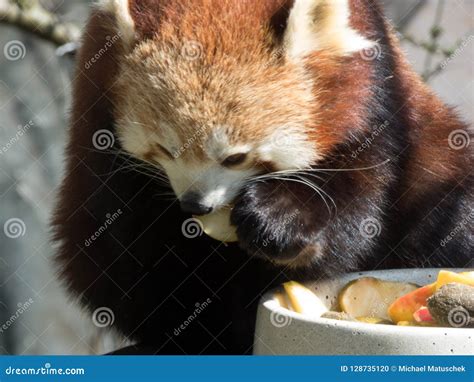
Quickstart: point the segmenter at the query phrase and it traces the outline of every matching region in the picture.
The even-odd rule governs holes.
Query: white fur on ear
[[[135,36],[135,24],[131,16],[129,8],[129,0],[99,0],[98,5],[97,3],[98,8],[103,10],[114,15],[116,19],[118,32],[120,36],[125,42],[129,44],[133,43]]]
[[[329,50],[339,55],[347,55],[365,49],[370,48],[374,43],[366,39],[353,29],[349,25],[350,10],[348,0],[296,0],[290,13],[288,21],[288,25],[285,35],[284,42],[287,54],[291,58],[299,58],[315,51],[322,50]]]

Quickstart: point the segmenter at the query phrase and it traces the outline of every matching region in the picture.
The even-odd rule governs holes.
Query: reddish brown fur
[[[237,2],[230,0],[184,0],[180,1],[146,0],[129,0],[132,17],[136,24],[137,30],[141,38],[152,38],[159,34],[163,39],[179,37],[184,40],[195,39],[202,41],[207,41],[212,45],[216,41],[214,33],[218,34],[223,33],[218,37],[233,52],[235,48],[236,41],[231,37],[231,33],[237,31],[242,37],[239,42],[244,49],[259,40],[255,38],[262,32],[262,28],[272,16],[276,14],[285,5],[288,9],[292,1],[284,0],[262,0],[257,2],[252,0],[241,0]],[[221,16],[227,28],[219,30],[209,29],[209,25],[214,24],[216,13]],[[250,3],[252,8],[252,13],[242,12],[242,9],[248,8]]]
[[[155,39],[157,44],[164,44],[175,39],[198,41],[202,44],[209,63],[216,62],[216,53],[222,58],[228,55],[234,58],[228,62],[228,71],[235,70],[235,58],[251,62],[257,60],[268,60],[270,49],[276,44],[266,26],[269,19],[281,13],[281,9],[289,9],[294,1],[274,0],[257,1],[247,0],[236,3],[232,0],[187,0],[183,1],[141,0],[130,0],[130,7],[140,40],[150,38]],[[367,112],[363,106],[365,99],[370,96],[371,65],[357,54],[349,58],[341,59],[322,52],[313,53],[311,68],[316,77],[314,88],[314,96],[320,103],[314,113],[318,131],[314,136],[322,153],[327,154],[337,144],[344,140],[350,130],[364,129],[364,116]],[[457,121],[452,119],[446,108],[421,81],[406,62],[392,33],[391,47],[395,49],[399,72],[397,76],[404,87],[407,100],[406,107],[410,114],[409,118],[413,125],[411,136],[416,144],[417,150],[411,163],[412,179],[419,179],[421,172],[434,174],[438,177],[446,179],[454,175],[453,169],[459,168],[465,158],[445,150],[448,135],[457,126]],[[370,12],[378,7],[367,8],[362,0],[352,0],[351,5],[351,25],[369,38],[376,33],[367,21],[374,16]],[[221,28],[209,28],[217,13],[222,19]],[[114,75],[112,71],[106,74],[100,73],[97,77],[104,81]],[[241,11],[248,6],[247,2],[252,2],[252,13]],[[229,101],[229,111],[239,106]],[[237,33],[242,37],[237,42],[233,36]],[[269,78],[261,78],[261,83],[268,83]],[[261,45],[262,40],[268,40],[268,46]],[[338,125],[333,124],[337,119]]]
[[[159,2],[154,2],[145,9],[142,2],[131,2],[132,15],[135,21],[139,38],[134,49],[122,65],[122,72],[115,90],[118,99],[116,115],[122,130],[130,130],[132,124],[140,124],[134,128],[142,128],[154,137],[165,129],[156,129],[161,121],[171,121],[171,128],[183,142],[204,126],[226,126],[231,144],[242,144],[250,142],[260,142],[271,135],[276,126],[294,123],[296,129],[302,129],[305,121],[309,119],[313,101],[310,96],[309,80],[299,66],[291,62],[283,63],[283,54],[274,53],[278,40],[270,28],[268,20],[278,11],[285,2],[267,0],[253,5],[249,13],[251,1],[233,1],[189,0],[184,2],[168,1],[161,7]],[[196,138],[197,144],[182,155],[184,159],[204,161],[207,155],[204,144],[210,130]],[[200,56],[190,61],[183,58],[182,49],[189,42],[199,44]],[[144,143],[139,145],[144,152],[134,152],[136,156],[151,158],[156,147],[152,143],[147,149]],[[155,80],[155,86],[150,86],[150,77]],[[272,94],[267,91],[270,85],[273,89]]]
[[[398,53],[396,57],[398,70],[397,74],[402,80],[402,91],[406,96],[406,104],[401,113],[406,112],[408,118],[411,123],[410,138],[414,148],[407,170],[408,174],[405,188],[413,194],[408,199],[418,198],[431,187],[432,183],[447,181],[462,182],[470,173],[469,169],[472,164],[472,151],[469,147],[464,153],[450,148],[448,140],[450,133],[457,129],[462,129],[466,128],[459,120],[453,117],[453,111],[444,104],[421,80],[419,76],[415,74],[403,55],[397,44],[393,40],[393,49]]]
[[[113,96],[111,92],[119,69],[118,63],[123,52],[121,44],[114,45],[100,58],[100,62],[92,65],[90,69],[86,69],[88,63],[108,42],[107,36],[112,36],[116,33],[114,17],[110,15],[99,11],[93,11],[83,36],[88,42],[77,57],[77,68],[76,75],[73,81],[74,89],[70,131],[71,137],[66,153],[69,159],[67,163],[66,174],[61,190],[61,199],[56,212],[56,223],[61,225],[62,234],[81,242],[84,238],[78,237],[78,227],[96,225],[96,218],[90,214],[85,214],[81,211],[85,203],[84,194],[93,195],[97,190],[97,185],[89,181],[90,175],[107,172],[107,163],[94,162],[93,168],[87,165],[95,155],[90,148],[94,132],[107,127],[113,118]],[[97,276],[90,272],[86,272],[79,278],[67,279],[73,290],[85,290],[93,285]],[[62,264],[70,264],[77,255],[78,248],[63,252],[58,259]],[[74,218],[75,224],[71,226],[63,223]],[[61,272],[67,273],[70,269],[66,266],[61,268]]]
[[[135,22],[140,39],[152,38],[157,46],[172,44],[176,41],[197,41],[202,45],[206,60],[199,65],[219,65],[225,72],[232,73],[238,72],[240,66],[248,66],[247,73],[256,65],[262,66],[271,61],[272,49],[278,48],[279,42],[268,28],[268,19],[277,20],[282,11],[291,8],[293,1],[273,0],[257,1],[248,0],[236,2],[232,0],[216,0],[156,1],[131,0],[130,4],[132,16]],[[317,144],[315,148],[323,155],[328,154],[334,146],[345,139],[349,131],[359,131],[363,129],[367,111],[363,105],[365,101],[371,94],[370,84],[372,72],[372,66],[357,54],[347,58],[341,58],[325,52],[317,52],[312,55],[310,68],[314,79],[313,93],[316,101],[313,105],[313,124],[308,133]],[[377,32],[370,29],[368,20],[373,17],[368,9],[359,1],[351,1],[352,10],[351,25],[369,38]],[[281,80],[292,70],[289,64],[288,67],[282,66],[277,72],[259,73],[258,81],[264,87],[273,81],[275,76],[279,76]],[[257,124],[250,129],[241,129],[250,140],[258,139],[266,132]],[[137,67],[154,50],[147,48],[138,57],[133,66]],[[271,110],[274,105],[262,103],[260,110]],[[240,106],[230,101],[229,110]],[[243,11],[249,7],[248,3],[252,3],[252,12]],[[235,34],[242,37],[238,40],[234,39]],[[200,84],[195,88],[201,87],[206,84]],[[216,24],[216,15],[220,16]],[[120,91],[128,94],[127,90]]]

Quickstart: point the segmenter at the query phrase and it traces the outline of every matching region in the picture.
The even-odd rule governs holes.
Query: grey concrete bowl
[[[474,329],[465,328],[425,327],[411,327],[384,325],[378,325],[356,322],[340,321],[321,318],[309,318],[281,307],[277,301],[274,292],[270,292],[262,298],[258,311],[255,337],[254,354],[263,355],[296,355],[402,355],[474,355]],[[355,273],[347,274],[338,278],[306,285],[329,307],[335,304],[339,290],[347,283],[362,276],[371,276],[393,281],[412,282],[422,285],[429,284],[436,279],[439,269],[406,269]],[[454,271],[459,272],[468,270],[456,269]]]

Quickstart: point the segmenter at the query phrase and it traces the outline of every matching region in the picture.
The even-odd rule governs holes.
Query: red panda
[[[341,272],[394,267],[461,267],[473,265],[473,161],[470,128],[434,95],[407,64],[393,31],[376,0],[104,0],[93,10],[84,34],[75,77],[66,170],[54,221],[55,239],[61,244],[57,258],[61,275],[70,290],[90,310],[105,306],[114,313],[116,330],[142,346],[132,351],[159,354],[246,354],[252,351],[256,308],[261,294],[285,280],[317,279]],[[229,219],[236,229],[239,242],[225,245],[204,235],[183,235],[183,225],[194,215],[208,215],[223,208],[233,208]],[[121,215],[102,230],[105,218],[119,209]]]

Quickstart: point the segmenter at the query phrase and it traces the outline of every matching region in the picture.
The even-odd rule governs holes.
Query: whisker
[[[307,179],[304,178],[300,176],[298,176],[299,179],[308,181],[310,183],[315,187],[315,191],[319,193],[320,193],[321,196],[323,200],[325,200],[322,194],[324,194],[329,200],[334,207],[335,211],[335,215],[337,215],[337,206],[333,198],[325,191],[323,189]],[[328,208],[330,215],[331,217],[332,215],[332,209]]]
[[[332,215],[332,211],[324,196],[320,191],[317,186],[313,184],[307,180],[301,179],[296,179],[289,177],[273,177],[272,179],[280,180],[285,181],[289,181],[302,184],[307,186],[316,192],[321,198],[325,204],[327,208],[330,215]],[[266,182],[264,181],[268,179],[257,179],[258,182]]]
[[[308,177],[323,181],[325,179],[315,174],[315,172],[337,172],[360,171],[370,170],[385,165],[392,160],[388,159],[383,162],[370,166],[355,168],[344,168],[340,169],[330,168],[314,168],[312,167],[306,168],[285,170],[277,171],[249,178],[248,182],[263,182],[267,180],[275,179],[285,181],[291,181],[303,184],[309,187],[317,193],[324,202],[331,216],[332,216],[332,209],[326,201],[326,196],[334,207],[335,213],[337,215],[337,206],[334,200],[327,192],[306,177]]]
[[[327,172],[350,171],[362,171],[369,170],[385,165],[392,160],[388,159],[384,161],[375,165],[365,167],[355,168],[341,168],[343,169],[309,167],[305,168],[297,169],[282,170],[273,172],[255,177],[256,178],[263,178],[270,177],[273,175],[283,175],[300,173],[304,173],[308,175],[310,174],[316,177],[316,175],[311,173],[317,172],[324,172],[329,171]],[[323,178],[318,178],[321,179]]]
[[[360,171],[369,170],[383,166],[387,164],[392,160],[388,159],[378,164],[370,166],[357,168],[339,169],[328,169],[312,168],[311,171],[327,171],[331,172],[346,171],[344,172],[351,171]]]
[[[107,173],[98,174],[101,176],[112,176],[121,171],[126,171],[137,172],[159,181],[169,186],[169,179],[165,175],[158,172],[154,169],[147,166],[132,164],[125,164]]]

